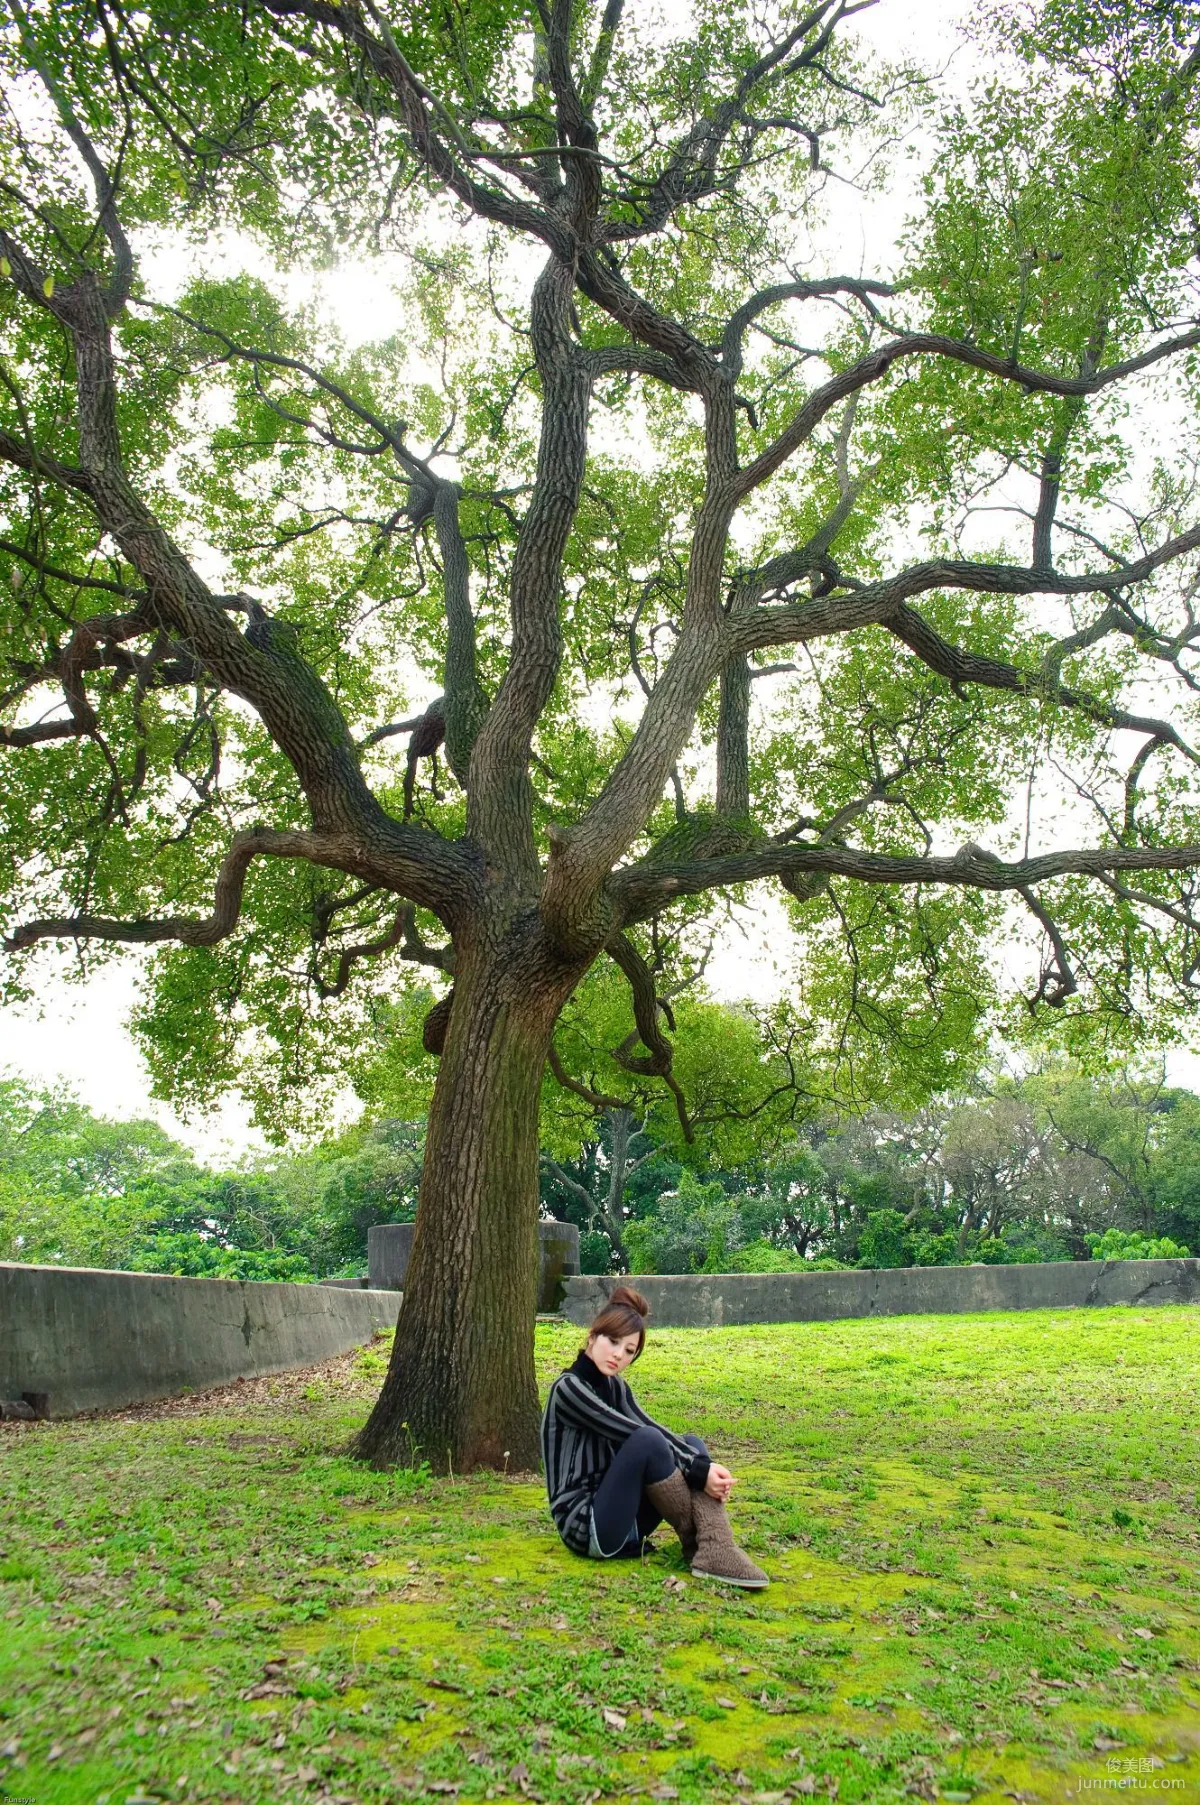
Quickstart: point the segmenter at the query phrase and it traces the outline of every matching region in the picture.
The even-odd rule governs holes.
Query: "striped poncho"
[[[659,1430],[667,1440],[690,1487],[702,1491],[708,1475],[709,1457],[647,1415],[636,1401],[623,1377],[603,1374],[584,1351],[551,1385],[541,1427],[541,1446],[551,1512],[562,1539],[573,1552],[588,1554],[591,1501],[617,1447],[638,1428],[649,1425]]]

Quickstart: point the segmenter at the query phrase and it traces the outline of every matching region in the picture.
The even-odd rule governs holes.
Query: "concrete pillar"
[[[542,1313],[558,1311],[566,1279],[579,1273],[579,1231],[574,1225],[553,1220],[539,1222],[540,1265],[537,1310]],[[375,1226],[368,1230],[368,1267],[370,1288],[402,1291],[411,1249],[414,1226],[411,1222]]]

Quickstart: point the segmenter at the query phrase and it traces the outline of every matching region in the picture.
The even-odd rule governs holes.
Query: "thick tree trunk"
[[[414,1238],[390,1368],[378,1401],[357,1442],[358,1453],[380,1467],[428,1460],[439,1471],[489,1467],[537,1469],[539,1413],[532,1356],[538,1262],[538,1105],[552,1024],[578,976],[555,960],[536,931],[517,931],[460,955],[450,1016],[430,1116]]]

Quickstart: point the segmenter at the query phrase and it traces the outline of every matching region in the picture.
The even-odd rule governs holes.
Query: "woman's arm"
[[[641,1424],[605,1403],[594,1391],[574,1374],[567,1370],[554,1382],[554,1404],[564,1418],[579,1427],[588,1429],[617,1444],[622,1444]]]

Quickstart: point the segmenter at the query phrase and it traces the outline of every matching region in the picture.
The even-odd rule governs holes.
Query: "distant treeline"
[[[223,1277],[302,1280],[359,1273],[365,1269],[367,1228],[376,1223],[414,1218],[424,1125],[387,1122],[357,1128],[303,1153],[246,1161],[236,1170],[213,1173],[151,1121],[114,1122],[94,1115],[64,1089],[43,1090],[10,1078],[0,1081],[0,1259]]]
[[[875,1267],[1177,1255],[1200,1249],[1200,1097],[1141,1073],[1099,1078],[1061,1067],[902,1114],[876,1110],[841,1123],[815,1116],[792,1139],[733,1169],[681,1163],[676,1149],[659,1143],[626,1111],[605,1110],[575,1160],[544,1160],[542,1195],[544,1211],[579,1225],[584,1270],[658,1272],[785,1270],[814,1265]],[[207,1169],[152,1121],[116,1122],[94,1115],[64,1088],[44,1089],[0,1078],[0,1259],[239,1278],[312,1279],[364,1272],[369,1227],[414,1218],[424,1135],[421,1122],[367,1121],[303,1152],[257,1157],[223,1173]]]
[[[651,1272],[787,1270],[805,1265],[884,1267],[1125,1257],[1170,1257],[1200,1248],[1200,1097],[1141,1073],[1094,1078],[1061,1066],[1017,1081],[1004,1080],[906,1114],[878,1110],[841,1123],[816,1117],[775,1154],[736,1170],[690,1171],[611,1111],[599,1119],[596,1134],[575,1161],[546,1162],[542,1199],[549,1210],[580,1225],[585,1270]]]

